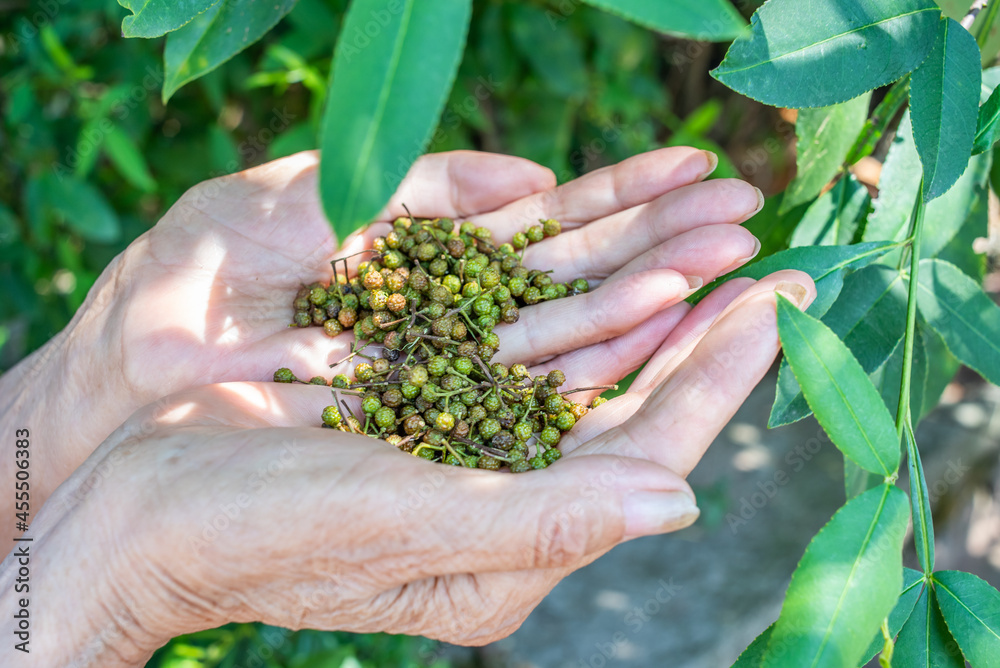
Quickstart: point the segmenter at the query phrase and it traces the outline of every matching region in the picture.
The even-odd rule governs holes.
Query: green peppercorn
[[[561,433],[556,427],[550,426],[542,430],[538,437],[540,442],[549,447],[554,447],[561,440]]]
[[[381,400],[376,396],[367,396],[362,402],[362,410],[367,415],[374,415],[381,407]]]
[[[511,463],[509,466],[509,470],[513,473],[523,473],[532,470],[532,467],[530,463],[524,459],[520,459]]]
[[[274,372],[273,378],[274,382],[285,383],[291,383],[297,379],[289,368],[281,368]]]
[[[448,359],[438,354],[427,361],[427,372],[432,376],[438,377],[446,373],[448,366]]]
[[[336,406],[326,406],[322,412],[322,419],[323,423],[330,427],[339,427],[342,423],[342,416],[339,410]]]
[[[488,440],[493,438],[500,430],[500,424],[495,418],[486,418],[479,423],[478,428],[479,433],[483,438]]]
[[[570,411],[563,411],[558,414],[555,421],[555,425],[560,431],[565,432],[571,430],[576,423],[576,419]]]
[[[383,406],[374,413],[374,418],[376,425],[382,429],[388,429],[391,427],[395,426],[396,415],[392,408],[385,406]]]

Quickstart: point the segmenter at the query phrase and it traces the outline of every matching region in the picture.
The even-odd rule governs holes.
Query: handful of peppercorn
[[[391,232],[375,240],[370,259],[361,263],[355,277],[348,279],[346,258],[334,260],[332,283],[303,286],[296,295],[293,327],[320,326],[331,338],[352,327],[354,336],[351,354],[333,367],[357,358],[364,360],[355,367],[353,380],[341,373],[330,381],[318,376],[307,382],[332,386],[334,401],[320,416],[325,427],[369,435],[419,457],[452,465],[497,470],[506,465],[512,473],[543,468],[560,458],[560,438],[590,409],[558,392],[566,378],[559,369],[531,378],[524,364],[490,363],[499,348],[496,324],[517,322],[521,307],[588,291],[588,282],[581,278],[569,283],[554,283],[547,272],[522,267],[523,250],[530,244],[561,233],[560,222],[549,219],[514,235],[512,242],[495,245],[490,231],[466,221],[457,227],[452,219],[396,218]],[[340,397],[349,394],[361,399],[361,415],[356,415]],[[301,382],[285,367],[274,373],[275,382]],[[605,401],[597,397],[591,407]]]

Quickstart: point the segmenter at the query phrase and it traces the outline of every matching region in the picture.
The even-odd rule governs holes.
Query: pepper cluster
[[[355,338],[351,353],[342,363],[361,357],[352,379],[340,373],[330,383],[318,376],[309,383],[332,385],[335,403],[323,410],[322,421],[326,427],[370,435],[420,457],[453,465],[496,470],[506,465],[512,473],[545,467],[560,457],[560,438],[590,409],[558,392],[566,377],[558,369],[532,379],[525,365],[491,362],[500,345],[495,326],[518,321],[521,307],[588,291],[586,279],[556,284],[545,271],[529,270],[522,265],[523,250],[530,244],[561,233],[559,221],[547,220],[514,235],[512,242],[495,245],[490,231],[466,221],[459,226],[447,218],[428,220],[405,217],[395,220],[392,231],[374,241],[371,259],[360,263],[355,277],[348,279],[345,259],[334,261],[334,280],[327,286],[319,283],[302,287],[296,296],[293,327],[321,326],[331,338],[351,328]],[[361,415],[354,415],[338,395],[353,394],[361,398]],[[278,382],[300,382],[289,369],[278,369],[273,379]],[[381,353],[365,354],[377,345]],[[343,273],[336,266],[344,260]]]

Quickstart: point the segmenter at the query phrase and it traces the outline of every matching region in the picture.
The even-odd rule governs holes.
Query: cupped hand
[[[112,435],[56,493],[34,524],[35,548],[43,557],[33,576],[41,596],[74,600],[55,625],[39,623],[39,628],[73,628],[73,609],[86,616],[83,637],[61,637],[60,651],[71,652],[101,627],[102,610],[119,610],[120,641],[99,658],[104,666],[137,665],[170,636],[233,621],[261,621],[286,627],[420,634],[462,644],[483,644],[512,633],[558,581],[626,539],[684,528],[697,518],[697,507],[684,478],[773,362],[778,349],[774,293],[780,292],[804,309],[815,295],[811,280],[804,274],[787,270],[756,283],[744,278],[724,285],[673,325],[660,315],[630,336],[655,338],[654,354],[629,392],[588,413],[564,439],[565,457],[545,470],[513,475],[433,464],[367,437],[309,426],[331,398],[327,387],[265,383],[232,383],[187,390],[142,409]],[[570,384],[588,383],[599,368],[629,363],[628,345],[604,342],[570,353],[564,364]],[[60,567],[59,555],[92,565],[83,577]]]
[[[301,377],[333,375],[327,365],[343,357],[350,347],[351,332],[330,340],[318,328],[290,329],[294,292],[300,284],[331,278],[330,260],[370,247],[374,237],[390,228],[378,223],[338,241],[320,210],[316,181],[318,156],[304,153],[198,185],[182,197],[155,227],[135,241],[101,276],[70,328],[57,373],[60,405],[76,405],[72,420],[60,418],[62,411],[39,408],[47,417],[34,427],[48,444],[44,489],[37,490],[42,499],[65,478],[136,408],[174,392],[208,383],[268,379],[277,367],[289,366]],[[550,170],[520,158],[464,151],[425,156],[416,163],[378,219],[388,221],[404,213],[403,204],[418,217],[451,217],[487,227],[502,241],[544,217],[561,220],[565,233],[528,248],[525,266],[554,270],[554,280],[587,279],[595,289],[588,294],[525,308],[518,324],[498,327],[501,343],[498,361],[532,364],[625,336],[619,344],[636,343],[615,371],[632,371],[655,349],[656,340],[627,333],[655,316],[654,330],[679,323],[686,310],[675,306],[694,288],[749,260],[760,246],[739,224],[759,210],[763,200],[758,190],[737,180],[700,181],[715,167],[715,156],[692,148],[668,148],[641,155],[558,187]],[[43,384],[51,397],[53,384]]]

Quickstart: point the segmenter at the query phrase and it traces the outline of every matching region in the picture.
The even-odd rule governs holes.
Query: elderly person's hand
[[[304,377],[329,373],[327,365],[349,350],[351,332],[330,340],[318,328],[290,329],[292,299],[299,284],[331,279],[330,260],[365,248],[388,227],[380,223],[338,241],[320,211],[316,183],[317,155],[305,153],[201,184],[185,194],[154,228],[139,238],[105,270],[71,324],[47,345],[0,379],[0,422],[8,433],[27,427],[32,437],[32,508],[37,508],[135,409],[169,394],[212,382],[266,380],[277,367],[288,366]],[[626,333],[656,315],[655,329],[668,330],[683,319],[688,307],[680,302],[692,288],[751,259],[760,245],[739,223],[756,213],[763,201],[758,190],[738,180],[700,181],[715,167],[715,156],[690,148],[668,148],[641,155],[558,187],[550,170],[520,158],[462,151],[426,156],[418,160],[379,219],[387,221],[404,214],[403,203],[419,217],[448,216],[486,226],[502,241],[541,218],[558,218],[567,232],[528,248],[525,266],[554,270],[555,281],[586,277],[595,289],[590,294],[525,308],[519,323],[497,328],[502,341],[497,361],[533,363],[626,334],[627,353],[612,370],[603,358],[594,359],[594,372],[611,382],[640,365],[655,349],[662,337]],[[0,480],[14,488],[13,459],[0,462]],[[0,500],[0,515],[13,516],[12,494]]]
[[[432,464],[369,437],[309,426],[332,397],[328,387],[231,382],[182,392],[141,409],[112,434],[56,492],[32,526],[33,664],[39,666],[139,666],[170,636],[235,621],[258,620],[281,626],[420,634],[457,643],[482,644],[511,633],[560,579],[626,539],[679,529],[696,520],[698,510],[684,478],[770,366],[778,350],[774,293],[780,292],[804,308],[815,294],[809,276],[788,270],[756,283],[743,278],[720,287],[678,322],[667,312],[653,317],[626,337],[565,353],[532,370],[536,374],[556,364],[575,386],[634,364],[633,346],[644,351],[652,340],[658,348],[629,391],[586,415],[562,443],[566,456],[544,470],[515,475]],[[13,610],[18,563],[12,554],[0,568],[0,608]],[[1,627],[9,639],[16,621],[8,615]]]

